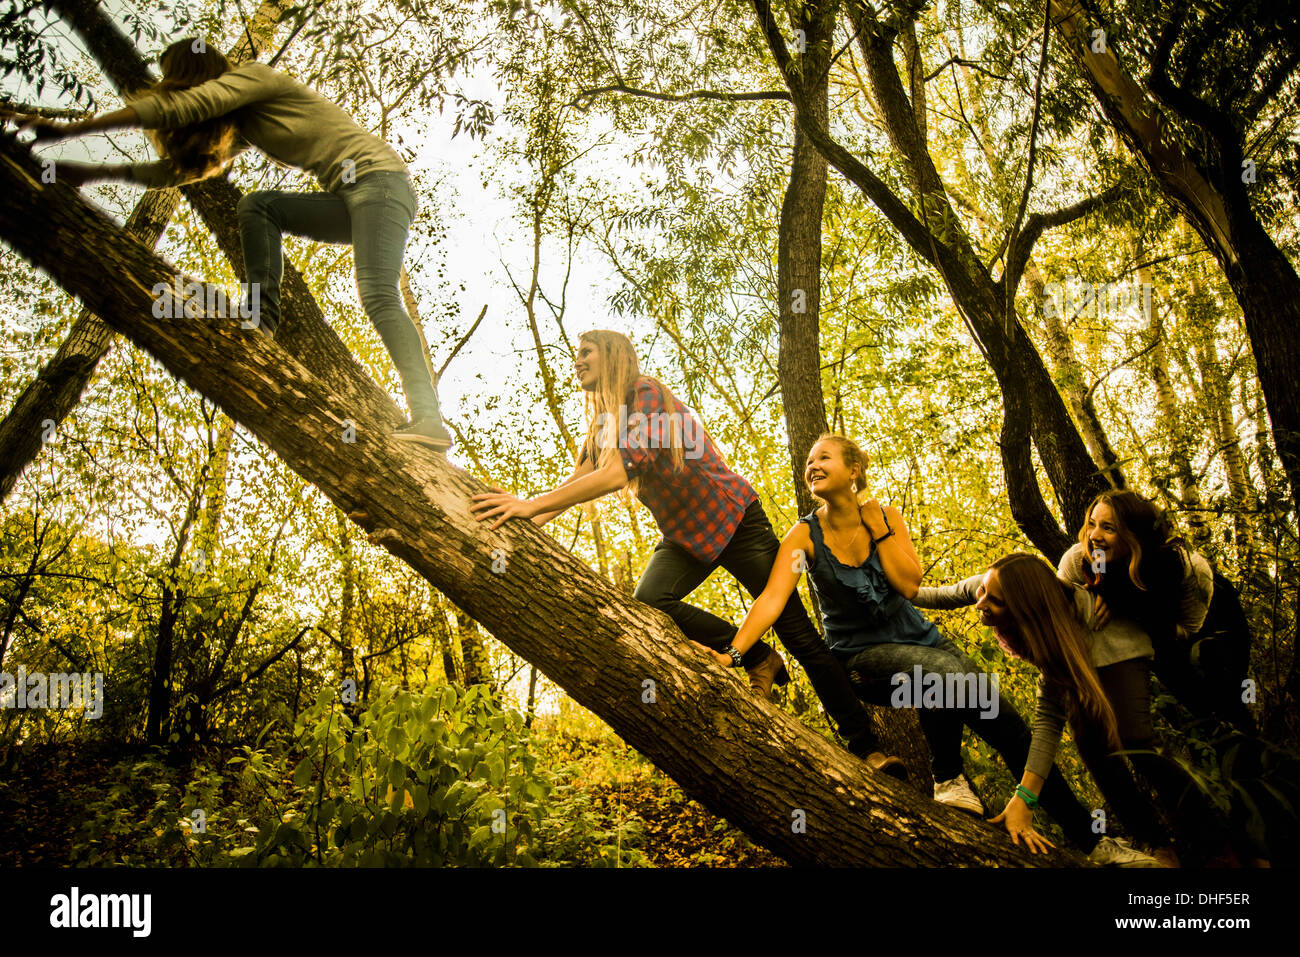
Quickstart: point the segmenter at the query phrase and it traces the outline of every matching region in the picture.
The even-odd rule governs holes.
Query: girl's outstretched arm
[[[942,610],[954,609],[975,604],[978,600],[978,590],[984,576],[980,573],[952,584],[941,586],[920,587],[915,596],[911,598],[912,604],[919,608]]]
[[[784,536],[764,590],[754,601],[741,623],[732,644],[741,654],[747,652],[777,620],[795,589],[813,548],[810,534],[805,523],[799,522]],[[728,655],[710,651],[721,663],[731,667],[732,662]]]
[[[51,142],[83,135],[96,131],[141,126],[140,117],[131,105],[112,112],[100,114],[83,119],[66,122],[32,115],[20,114],[6,111],[2,114],[6,120],[17,123],[19,131],[31,130],[37,142]]]
[[[619,456],[611,456],[607,464],[578,477],[579,473],[557,488],[533,499],[521,500],[500,490],[474,495],[471,510],[479,521],[495,520],[490,528],[495,529],[511,518],[519,517],[535,520],[543,516],[552,517],[572,505],[594,499],[627,486],[628,478]]]
[[[583,457],[572,473],[558,488],[562,488],[589,474],[593,471],[593,465],[590,459]],[[532,517],[532,521],[539,526],[545,524],[566,509],[555,508],[544,512],[540,512]]]

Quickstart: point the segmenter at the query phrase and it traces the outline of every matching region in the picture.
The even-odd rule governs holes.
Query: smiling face
[[[1103,501],[1094,506],[1089,515],[1085,528],[1088,551],[1095,557],[1098,552],[1102,552],[1106,562],[1117,562],[1126,559],[1130,553],[1129,547],[1122,535],[1118,521],[1111,506]]]
[[[856,465],[850,467],[846,462],[840,444],[832,439],[821,439],[811,448],[807,460],[805,471],[805,479],[812,494],[824,500],[827,495],[850,489],[856,480],[860,485],[862,477],[860,470]]]
[[[600,351],[596,344],[589,340],[584,340],[580,342],[575,362],[575,373],[581,387],[586,391],[590,392],[595,390],[598,382],[601,369],[601,358]]]
[[[996,569],[988,569],[977,591],[977,599],[975,607],[979,614],[982,623],[986,626],[1004,631],[1010,623],[1011,617],[1007,607]]]

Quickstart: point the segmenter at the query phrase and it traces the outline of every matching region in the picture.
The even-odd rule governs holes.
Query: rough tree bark
[[[827,185],[827,161],[796,124],[789,182],[782,201],[778,235],[777,272],[779,319],[778,374],[788,437],[793,481],[799,515],[809,514],[815,504],[803,478],[808,450],[827,428],[820,365],[820,301],[823,215]],[[835,20],[833,4],[803,5],[796,28],[804,30],[806,51],[802,59],[801,86],[810,108],[810,121],[825,128],[828,112],[828,70],[833,50]]]
[[[469,513],[470,496],[484,488],[434,454],[393,441],[387,428],[391,417],[366,415],[371,384],[351,363],[326,381],[271,340],[242,334],[232,320],[205,316],[180,322],[152,317],[153,286],[168,282],[175,269],[60,184],[41,184],[37,164],[8,137],[0,140],[0,237],[132,341],[250,430],[346,513],[364,512],[372,535],[620,734],[705,805],[793,863],[832,865],[1011,865],[1068,863],[1061,853],[1030,858],[997,832],[886,777],[872,774],[857,760],[742,688],[737,677],[712,665],[687,643],[665,615],[626,598],[529,522],[514,522],[491,533]],[[506,558],[499,574],[492,570],[495,549]]]

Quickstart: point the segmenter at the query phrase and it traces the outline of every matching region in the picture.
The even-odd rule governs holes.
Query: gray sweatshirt
[[[1112,629],[1113,623],[1099,631],[1095,631],[1095,599],[1090,593],[1076,585],[1073,590],[1076,617],[1086,626],[1085,637],[1093,665],[1098,668],[1124,660],[1141,657],[1151,657],[1153,653],[1149,638],[1138,629]],[[1065,689],[1056,683],[1047,682],[1040,674],[1037,689],[1037,705],[1026,769],[1046,779],[1051,770],[1067,718],[1068,697]],[[912,602],[919,608],[951,609],[973,604],[977,601],[977,589],[985,576],[978,574],[953,585],[921,588]]]
[[[145,129],[172,129],[215,118],[239,109],[238,128],[244,142],[238,144],[231,157],[252,145],[279,163],[308,171],[330,192],[373,171],[407,171],[404,162],[387,143],[362,129],[345,111],[310,88],[259,62],[249,62],[205,83],[183,91],[149,95],[131,103]],[[130,165],[132,180],[154,188],[179,185],[195,178],[176,173],[168,161]]]
[[[1177,625],[1180,637],[1196,634],[1203,625],[1213,593],[1213,573],[1206,559],[1197,552],[1180,549],[1184,572],[1179,588],[1179,607]],[[1126,618],[1113,618],[1103,630],[1116,645],[1134,641],[1144,642],[1149,649],[1150,640],[1137,624]],[[1081,585],[1086,584],[1081,566],[1085,556],[1083,547],[1076,542],[1062,557],[1058,567],[1058,575],[1065,580]],[[1124,658],[1116,658],[1111,660],[1124,660],[1142,655],[1126,654]]]

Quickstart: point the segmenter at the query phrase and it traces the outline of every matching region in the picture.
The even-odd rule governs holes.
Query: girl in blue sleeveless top
[[[826,504],[801,519],[785,537],[766,586],[739,627],[732,646],[742,654],[766,632],[796,589],[800,573],[807,570],[821,607],[826,642],[847,670],[864,700],[881,705],[912,706],[924,702],[918,714],[931,751],[935,801],[980,815],[985,809],[965,779],[960,746],[963,723],[999,751],[1015,776],[1022,775],[1031,737],[1029,728],[1006,699],[996,692],[996,678],[984,674],[911,604],[922,578],[921,566],[901,512],[870,499],[859,506],[859,490],[867,460],[856,444],[841,436],[823,435],[810,450],[804,475],[811,492]],[[1042,788],[1040,801],[1077,846],[1091,846],[1091,819],[1055,768]],[[934,698],[916,693],[941,681],[943,687],[992,689],[983,706],[965,695]],[[721,665],[731,665],[732,657],[725,652],[710,652]]]

